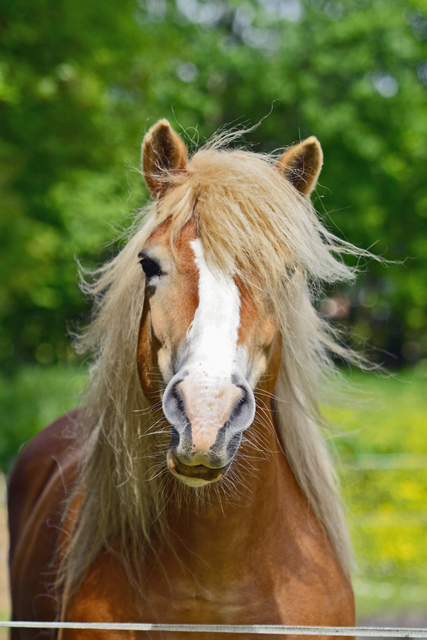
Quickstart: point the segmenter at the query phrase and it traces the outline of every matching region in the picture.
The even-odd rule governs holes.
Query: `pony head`
[[[292,289],[291,281],[298,264],[291,246],[270,247],[271,256],[261,255],[263,241],[273,238],[277,221],[265,219],[267,214],[274,216],[268,188],[263,182],[270,181],[278,192],[302,206],[315,186],[322,163],[322,153],[318,141],[313,137],[289,149],[272,165],[261,159],[253,167],[253,155],[243,152],[227,155],[212,149],[198,152],[189,163],[185,145],[166,120],[160,120],[145,136],[142,153],[144,177],[157,205],[152,230],[137,253],[145,279],[145,297],[138,342],[138,372],[143,392],[153,406],[161,400],[162,411],[170,426],[170,444],[166,455],[169,471],[185,484],[198,487],[221,479],[230,467],[245,432],[253,423],[256,412],[255,390],[271,394],[276,384],[281,360],[281,327],[275,307],[273,289]],[[270,275],[273,287],[264,284],[270,263],[281,275]]]

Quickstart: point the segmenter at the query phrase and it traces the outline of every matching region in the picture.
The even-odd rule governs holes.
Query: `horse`
[[[84,290],[94,301],[93,319],[77,338],[77,351],[91,354],[89,387],[83,405],[42,431],[19,454],[9,480],[10,566],[13,620],[346,626],[355,625],[348,534],[333,468],[321,428],[320,402],[335,373],[335,356],[352,358],[315,306],[323,284],[354,279],[354,270],[345,264],[342,254],[358,255],[360,250],[334,236],[317,217],[310,199],[323,163],[321,145],[313,136],[277,154],[255,153],[236,143],[236,133],[222,133],[188,156],[187,146],[166,120],[160,120],[146,133],[142,148],[143,174],[152,198],[130,231],[125,247],[109,262],[85,278]],[[108,631],[108,637],[180,639],[189,636],[180,632]],[[61,629],[57,634],[59,640],[104,638],[106,631]],[[12,640],[34,637],[35,631],[12,630]],[[200,633],[198,638],[224,638],[224,634]]]

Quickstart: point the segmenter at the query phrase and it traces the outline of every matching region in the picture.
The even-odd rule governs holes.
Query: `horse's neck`
[[[297,518],[306,502],[299,489],[286,459],[280,447],[275,431],[271,411],[264,408],[261,415],[256,416],[253,427],[253,443],[247,445],[247,460],[242,453],[242,458],[234,463],[238,470],[233,478],[233,469],[223,482],[229,485],[212,494],[206,501],[196,505],[190,500],[187,505],[184,500],[178,507],[171,502],[168,510],[169,544],[175,554],[191,565],[203,562],[228,568],[241,563],[242,558],[248,554],[260,555],[265,559],[269,552],[276,553],[278,536],[286,535],[286,531],[295,530]]]

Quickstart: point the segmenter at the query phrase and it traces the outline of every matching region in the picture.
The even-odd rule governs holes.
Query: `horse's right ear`
[[[144,138],[142,148],[142,164],[145,181],[153,197],[157,199],[161,197],[168,187],[168,177],[171,173],[184,170],[187,164],[187,150],[181,138],[175,133],[166,119],[162,119],[152,126]]]

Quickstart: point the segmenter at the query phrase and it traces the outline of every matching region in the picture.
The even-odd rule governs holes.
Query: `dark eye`
[[[141,265],[147,280],[148,281],[154,277],[162,275],[162,271],[160,265],[155,261],[151,259],[146,257],[142,257],[139,261]]]

